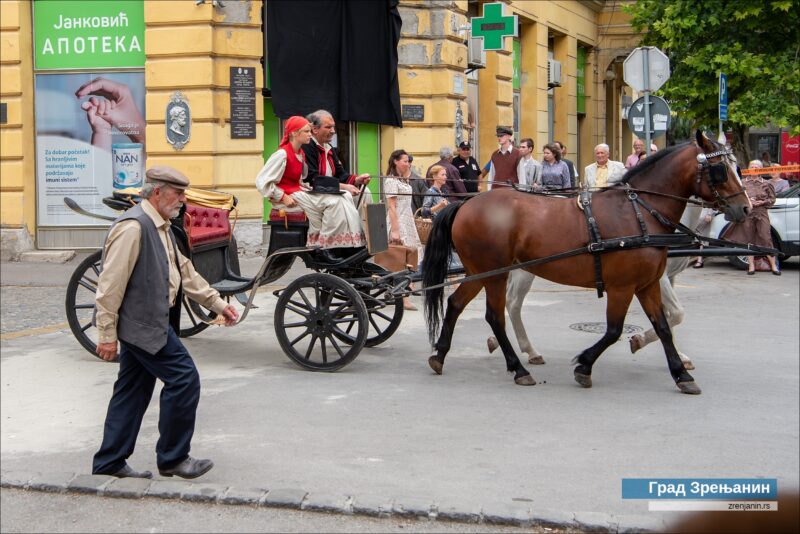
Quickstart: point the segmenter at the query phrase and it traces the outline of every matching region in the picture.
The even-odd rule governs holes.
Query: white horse
[[[526,353],[530,364],[544,364],[545,360],[530,342],[521,317],[521,311],[524,300],[536,276],[520,268],[509,272],[506,294],[506,306],[521,352]],[[664,313],[671,330],[684,320],[684,309],[677,297],[674,286],[675,277],[687,267],[690,261],[689,257],[676,257],[667,259],[665,271],[659,281],[660,285]],[[659,338],[652,328],[642,334],[634,334],[630,339],[630,351],[634,353]],[[686,226],[693,229],[697,227],[701,211],[699,207],[688,204],[681,221]],[[690,370],[696,369],[689,357],[678,348],[678,352],[685,369]],[[491,353],[498,348],[499,344],[493,335],[486,340],[488,348]]]

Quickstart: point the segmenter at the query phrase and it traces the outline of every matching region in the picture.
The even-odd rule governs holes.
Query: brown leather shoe
[[[178,476],[187,479],[193,479],[201,476],[209,471],[214,465],[213,461],[209,459],[196,459],[189,456],[182,462],[171,468],[163,469],[159,468],[160,475],[167,477]]]

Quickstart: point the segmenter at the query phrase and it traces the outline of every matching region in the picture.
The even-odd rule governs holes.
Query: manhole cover
[[[605,322],[586,322],[584,323],[576,323],[569,326],[572,329],[580,331],[601,334],[605,334],[607,326]],[[622,334],[630,334],[642,332],[643,328],[635,325],[623,324]]]

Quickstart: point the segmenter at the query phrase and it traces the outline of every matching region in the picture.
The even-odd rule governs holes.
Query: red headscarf
[[[284,135],[279,146],[283,146],[289,144],[289,140],[290,134],[298,131],[310,123],[304,117],[298,116],[293,116],[286,120],[284,127]]]

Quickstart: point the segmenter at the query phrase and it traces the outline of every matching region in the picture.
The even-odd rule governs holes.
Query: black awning
[[[268,61],[274,113],[281,118],[297,115],[304,115],[319,109],[327,109],[337,120],[356,121],[402,126],[397,70],[398,58],[397,49],[401,28],[401,19],[397,9],[398,0],[266,0]]]

